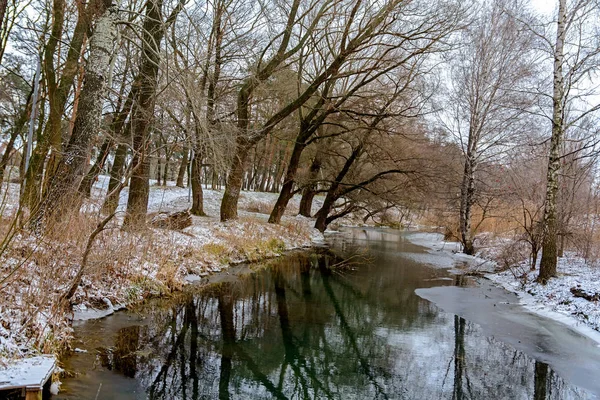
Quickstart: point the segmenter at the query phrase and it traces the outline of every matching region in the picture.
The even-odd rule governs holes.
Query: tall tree
[[[590,87],[589,76],[600,68],[600,44],[597,38],[597,29],[592,23],[598,20],[600,8],[597,2],[590,0],[578,0],[567,4],[567,0],[559,0],[556,22],[556,35],[554,41],[540,34],[552,51],[553,67],[551,99],[552,103],[551,122],[552,130],[548,160],[545,207],[544,212],[542,253],[538,281],[545,284],[549,279],[557,275],[558,233],[557,196],[558,192],[562,157],[561,150],[566,130],[578,124],[588,117],[600,110],[600,103],[590,107],[586,100]]]
[[[300,108],[304,104],[350,59],[368,45],[383,37],[395,19],[395,13],[403,2],[398,0],[390,0],[381,4],[375,10],[358,0],[347,4],[341,4],[334,8],[335,3],[324,2],[311,20],[303,23],[308,27],[299,38],[295,39],[295,45],[288,50],[292,37],[299,5],[297,1],[293,3],[278,50],[263,66],[258,68],[256,74],[247,78],[238,92],[237,105],[237,119],[238,135],[235,153],[229,171],[226,188],[221,205],[220,214],[222,221],[236,218],[238,201],[242,186],[246,159],[251,149],[272,131],[274,127]],[[256,128],[250,131],[250,114],[251,96],[260,84],[271,76],[279,65],[300,51],[310,37],[310,43],[322,42],[330,46],[332,38],[327,35],[327,27],[340,34],[336,41],[337,45],[325,62],[325,66],[306,82],[305,89],[294,99],[280,108]],[[313,31],[318,31],[323,37],[313,37]],[[321,26],[324,22],[326,27]]]
[[[142,41],[142,51],[138,73],[139,79],[135,83],[140,86],[136,91],[136,95],[131,118],[131,127],[133,139],[133,170],[131,178],[124,226],[129,227],[144,225],[148,206],[149,188],[149,162],[150,128],[153,124],[158,75],[161,57],[160,52],[160,46],[166,30],[175,20],[178,14],[183,7],[183,1],[179,2],[166,20],[163,20],[163,0],[149,0],[146,5],[146,16],[143,24]]]
[[[524,3],[507,0],[495,0],[484,5],[473,22],[464,32],[461,39],[461,47],[456,54],[452,67],[452,85],[449,98],[450,121],[446,127],[455,135],[461,144],[464,156],[464,167],[460,192],[460,239],[465,254],[474,254],[473,237],[471,224],[473,210],[478,194],[485,182],[478,181],[478,170],[481,165],[505,151],[522,131],[521,126],[536,98],[526,93],[525,87],[534,73],[534,59],[533,55],[534,35],[519,22],[528,18],[524,11]]]
[[[60,216],[81,204],[77,196],[66,196],[78,193],[77,189],[85,173],[87,158],[90,152],[91,144],[98,134],[107,78],[112,50],[112,43],[115,35],[117,18],[116,9],[111,0],[105,0],[98,5],[97,13],[101,14],[96,23],[90,43],[90,54],[85,70],[85,79],[81,93],[80,104],[75,121],[74,128],[64,155],[58,165],[55,174],[50,178],[48,188],[40,203],[33,213],[30,223],[34,228],[39,228],[54,217]]]

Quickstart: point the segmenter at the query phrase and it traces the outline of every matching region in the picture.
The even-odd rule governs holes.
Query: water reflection
[[[93,353],[77,355],[71,360],[71,367],[86,371],[87,380],[97,383],[86,389],[65,383],[67,391],[58,398],[95,398],[98,381],[109,379],[104,372],[132,378],[149,399],[434,399],[550,399],[591,398],[588,394],[564,382],[546,366],[483,334],[479,328],[460,317],[444,313],[414,294],[415,288],[441,284],[430,280],[446,274],[402,257],[402,253],[421,251],[395,234],[373,241],[366,230],[353,240],[340,242],[337,254],[329,251],[295,255],[237,281],[222,283],[176,304],[139,314],[121,313],[103,320],[104,332],[111,331],[111,324],[118,326],[105,346]],[[100,398],[127,398],[128,387],[104,387]],[[368,239],[369,259],[350,257],[347,252],[365,248],[364,239]],[[77,330],[85,343],[99,327],[96,323]],[[360,262],[350,269],[331,268],[349,257]],[[87,365],[96,354],[102,365],[95,369]],[[443,282],[464,285],[463,281]]]

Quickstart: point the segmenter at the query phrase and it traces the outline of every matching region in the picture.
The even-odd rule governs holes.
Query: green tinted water
[[[330,249],[294,253],[270,262],[267,267],[237,268],[248,272],[240,277],[225,274],[212,279],[218,282],[196,293],[171,301],[154,301],[137,310],[121,312],[101,320],[85,322],[76,328],[76,346],[88,352],[75,354],[65,361],[65,368],[75,376],[65,379],[59,399],[441,399],[561,399],[594,398],[592,394],[565,381],[547,365],[492,337],[477,325],[456,315],[443,312],[433,304],[417,296],[414,289],[466,283],[442,270],[424,264],[427,254],[423,249],[408,242],[401,232],[382,230],[351,230],[344,235],[330,239]]]

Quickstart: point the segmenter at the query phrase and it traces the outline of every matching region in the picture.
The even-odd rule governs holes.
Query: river
[[[596,343],[555,322],[525,312],[512,295],[486,284],[448,273],[446,259],[406,240],[409,233],[384,229],[347,229],[344,233],[328,237],[328,247],[296,252],[261,264],[239,266],[211,278],[211,284],[169,300],[153,300],[135,309],[76,325],[74,346],[82,350],[64,360],[64,368],[73,375],[63,379],[62,392],[52,399],[474,399],[594,399],[600,394],[600,351]]]

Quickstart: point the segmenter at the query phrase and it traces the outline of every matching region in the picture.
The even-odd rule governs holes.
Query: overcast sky
[[[553,13],[556,3],[554,0],[531,0],[531,3],[536,10],[547,15]]]

